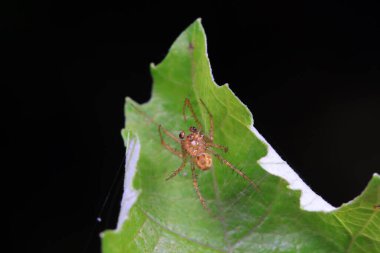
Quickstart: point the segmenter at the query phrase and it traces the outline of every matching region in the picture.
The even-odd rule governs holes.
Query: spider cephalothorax
[[[224,150],[222,151],[227,152],[227,147],[214,143],[214,128],[213,117],[206,106],[204,102],[200,100],[201,104],[204,108],[209,116],[210,124],[209,134],[207,136],[202,130],[202,126],[194,111],[189,99],[186,98],[183,108],[183,114],[185,122],[186,120],[186,108],[189,108],[192,116],[197,124],[197,128],[192,125],[189,129],[190,132],[187,136],[184,131],[180,131],[179,138],[176,137],[160,125],[159,126],[159,132],[162,145],[171,152],[182,159],[182,163],[179,168],[172,173],[167,179],[168,180],[177,175],[186,165],[189,159],[190,159],[193,182],[194,187],[201,202],[203,207],[208,210],[206,203],[199,190],[197,178],[195,170],[195,166],[204,171],[209,169],[212,167],[213,161],[212,157],[214,156],[224,164],[241,176],[257,189],[256,184],[246,175],[240,170],[235,167],[228,161],[219,154],[213,150],[214,148]],[[181,151],[178,150],[168,145],[163,138],[162,131],[169,137],[181,145]]]

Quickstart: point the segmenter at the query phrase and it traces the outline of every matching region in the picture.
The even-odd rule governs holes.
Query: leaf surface
[[[104,253],[155,252],[329,252],[380,252],[380,211],[373,206],[380,203],[380,176],[374,175],[364,192],[353,201],[331,212],[311,212],[300,209],[300,191],[290,190],[286,181],[265,171],[258,161],[268,153],[268,147],[251,130],[253,120],[250,112],[231,91],[227,85],[219,86],[214,83],[207,54],[205,33],[198,19],[178,37],[163,62],[156,66],[150,66],[154,81],[152,98],[147,104],[138,105],[128,98],[126,105],[126,124],[123,134],[127,147],[131,150],[130,143],[139,143],[137,168],[133,180],[133,187],[139,194],[137,200],[129,211],[128,218],[118,230],[105,232],[102,236],[102,248]],[[197,170],[200,190],[211,210],[211,215],[203,209],[193,187],[191,172],[189,164],[179,175],[168,181],[164,179],[181,165],[182,160],[161,146],[157,125],[161,124],[177,137],[181,129],[188,133],[189,126],[196,125],[191,116],[186,123],[183,119],[182,109],[185,98],[189,98],[207,133],[210,126],[209,116],[200,103],[200,98],[204,101],[213,116],[215,124],[215,142],[226,146],[230,149],[226,154],[219,150],[217,152],[247,175],[261,187],[257,192],[241,177],[214,158],[213,168],[207,171]],[[165,140],[173,147],[180,149],[180,145],[165,135]]]

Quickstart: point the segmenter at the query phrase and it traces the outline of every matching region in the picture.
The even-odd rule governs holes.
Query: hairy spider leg
[[[196,174],[194,162],[191,162],[191,168],[193,181],[193,185],[195,189],[201,203],[204,209],[210,212],[209,208],[208,208],[204,199],[200,192]]]
[[[183,170],[187,163],[187,156],[185,156],[182,161],[182,163],[179,168],[172,172],[172,174],[166,178],[166,181],[169,180],[174,177],[182,170]]]
[[[228,152],[228,147],[221,145],[211,142],[206,142],[206,146],[208,147],[212,147],[220,149],[224,151],[224,152]]]
[[[180,140],[177,138],[170,132],[162,126],[154,121],[152,118],[143,111],[137,107],[133,102],[129,103],[136,111],[142,115],[151,123],[152,123],[161,128],[161,129],[165,134],[178,143],[180,143]]]
[[[206,141],[206,146],[221,149],[225,152],[229,151],[228,150],[228,147],[222,146],[224,145],[217,144],[213,142],[214,134],[214,123],[213,116],[206,105],[202,99],[200,99],[200,101],[202,105],[205,109],[209,117],[210,124],[209,135],[210,136],[204,136],[204,138]]]
[[[170,132],[163,127],[162,125],[158,125],[161,131],[161,128],[165,134],[175,141],[180,144],[182,142]]]
[[[255,190],[260,191],[259,187],[245,174],[240,170],[238,169],[228,161],[222,157],[222,156],[215,152],[211,150],[209,150],[214,156],[224,164],[233,170],[238,174],[248,181],[253,187]]]
[[[206,111],[209,117],[210,125],[209,134],[209,138],[212,142],[214,138],[214,122],[213,117],[205,103],[204,103],[202,99],[200,99],[201,104],[202,104]]]
[[[183,154],[178,150],[170,146],[165,142],[161,132],[162,126],[160,125],[159,124],[158,129],[160,137],[161,143],[165,148],[174,154],[181,158],[183,157]],[[180,142],[178,139],[173,136],[176,140],[176,141],[178,140]],[[165,131],[163,132],[166,134],[168,134]]]
[[[195,113],[190,101],[188,98],[185,98],[185,100],[183,108],[183,112],[184,120],[187,121],[186,114],[186,107],[188,107],[189,108],[192,115],[197,125],[199,132],[202,128],[202,126],[198,118]]]

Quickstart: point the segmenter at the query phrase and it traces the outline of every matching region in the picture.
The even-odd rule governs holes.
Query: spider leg
[[[151,117],[143,111],[137,107],[134,103],[129,103],[135,110],[146,118],[149,122],[154,124],[163,130],[165,134],[171,138],[175,141],[179,143],[180,143],[180,140],[167,130],[161,125],[154,121],[152,117]]]
[[[187,161],[187,157],[184,157],[182,163],[179,168],[172,172],[172,174],[169,174],[171,175],[167,177],[166,180],[167,181],[172,178],[176,176],[186,165]]]
[[[240,170],[238,169],[228,161],[222,157],[222,156],[218,154],[213,151],[209,150],[214,156],[224,164],[233,170],[238,174],[248,181],[253,187],[255,190],[260,191],[259,187],[244,173]]]
[[[220,149],[224,151],[224,152],[228,152],[228,147],[221,145],[211,142],[206,142],[206,147],[212,147]]]
[[[187,120],[186,115],[186,107],[188,107],[189,108],[192,115],[196,123],[199,130],[203,129],[202,128],[202,126],[199,120],[194,111],[190,101],[188,98],[186,98],[184,103],[183,110],[183,114],[185,122]]]
[[[164,128],[161,124],[158,124],[158,128],[161,136],[161,128],[165,134],[178,143],[181,143],[181,141],[175,136],[170,132]]]
[[[199,199],[204,209],[210,212],[210,209],[208,208],[204,199],[200,192],[198,183],[197,178],[196,172],[195,171],[195,167],[193,162],[191,162],[191,168],[193,181],[193,185],[195,189]]]
[[[200,100],[201,104],[202,104],[206,111],[209,116],[210,123],[209,136],[210,140],[213,141],[214,135],[214,124],[213,117],[208,108],[205,104],[201,98]]]
[[[160,137],[161,143],[165,148],[174,154],[181,158],[183,157],[182,153],[176,149],[168,145],[164,140],[162,134],[161,129],[163,129],[161,125],[159,125],[158,128],[159,133]],[[178,139],[173,136],[175,141],[181,142]],[[168,135],[166,131],[165,133],[166,130],[164,130],[164,133]],[[171,137],[170,134],[169,137]]]

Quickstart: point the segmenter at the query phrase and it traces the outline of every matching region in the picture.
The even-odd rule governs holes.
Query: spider
[[[177,138],[175,136],[160,125],[158,127],[161,143],[169,151],[182,159],[182,164],[165,179],[167,180],[171,179],[183,170],[190,160],[193,183],[195,190],[202,205],[205,210],[209,211],[208,207],[199,189],[198,181],[197,180],[196,167],[203,171],[209,170],[212,166],[213,162],[213,156],[216,158],[246,180],[258,191],[258,186],[245,174],[212,149],[219,149],[225,152],[229,151],[227,147],[214,143],[214,126],[213,117],[203,100],[200,99],[201,104],[208,114],[210,122],[209,135],[206,135],[203,131],[203,127],[194,111],[190,100],[186,97],[183,107],[183,115],[185,122],[187,121],[186,112],[186,108],[188,108],[197,126],[190,126],[188,135],[182,130]],[[163,138],[163,133],[178,143],[181,147],[181,151],[168,145]]]

